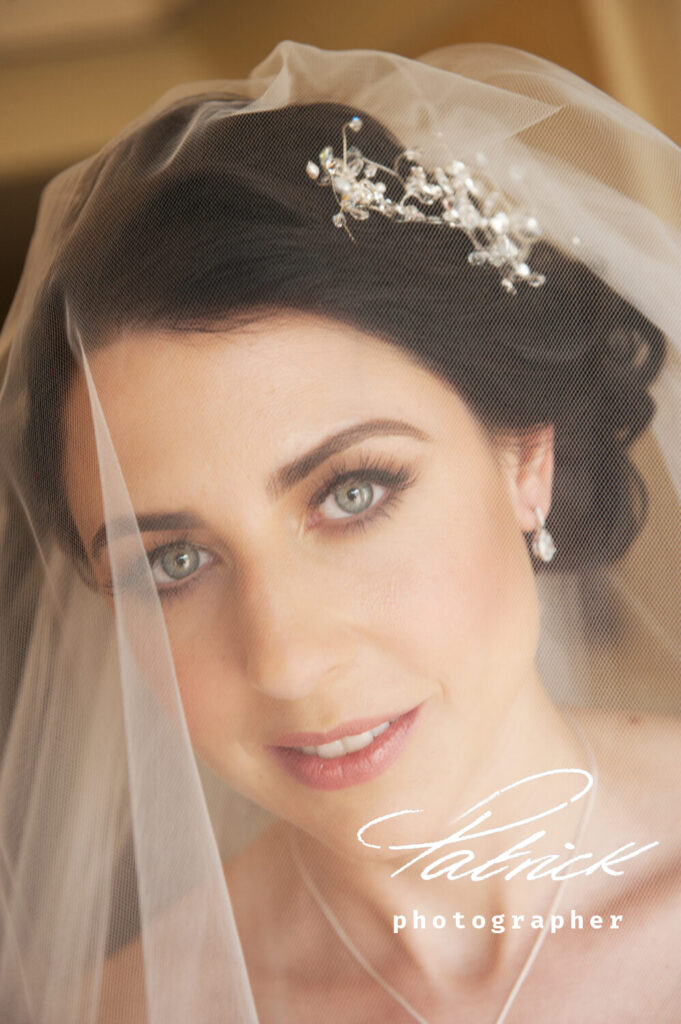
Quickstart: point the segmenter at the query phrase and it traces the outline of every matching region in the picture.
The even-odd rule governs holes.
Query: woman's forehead
[[[328,428],[330,422],[351,422],[362,416],[412,416],[434,420],[441,411],[451,417],[462,404],[444,383],[393,344],[343,324],[302,314],[260,321],[243,327],[215,332],[128,332],[97,352],[90,360],[92,379],[116,445],[140,441],[141,434],[161,442],[168,430],[191,425],[204,431],[206,437],[228,431],[232,439],[261,437],[266,442],[283,446],[316,441],[319,432]]]
[[[77,376],[66,407],[66,477],[70,503],[76,520],[96,518],[100,502],[98,465],[103,455],[97,453],[92,430],[92,409],[99,407],[135,508],[167,503],[170,507],[214,499],[219,488],[235,485],[259,492],[283,467],[323,444],[331,436],[373,421],[390,425],[372,435],[425,437],[448,440],[455,436],[463,454],[475,452],[478,427],[462,401],[441,381],[392,344],[337,323],[305,316],[259,322],[233,332],[195,333],[128,332],[97,351],[88,361],[95,394],[90,394],[84,374]]]

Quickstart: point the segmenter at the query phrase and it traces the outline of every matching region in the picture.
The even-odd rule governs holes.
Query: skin
[[[313,834],[326,834],[335,848],[347,846],[348,822],[359,828],[397,790],[409,799],[421,790],[432,771],[416,748],[373,786],[312,795],[273,764],[263,745],[292,730],[325,730],[365,715],[388,719],[425,701],[421,727],[424,742],[462,779],[478,776],[515,701],[537,682],[532,663],[538,635],[538,608],[533,576],[522,533],[535,525],[534,506],[549,509],[552,460],[548,431],[531,464],[495,451],[461,400],[447,387],[389,345],[340,326],[301,318],[215,338],[123,337],[92,359],[92,372],[136,515],[188,512],[202,521],[192,529],[148,531],[141,536],[147,553],[173,541],[188,541],[205,552],[205,563],[184,587],[162,582],[160,593],[186,718],[194,745],[216,770],[248,796]],[[363,514],[362,530],[340,517],[332,496],[321,509],[310,510],[310,499],[334,469],[334,458],[275,500],[268,492],[267,481],[279,469],[344,428],[375,419],[407,422],[429,440],[396,434],[371,438],[344,451],[340,468],[353,469],[363,457],[400,467],[413,481],[390,506],[387,491],[377,505],[386,515]],[[88,549],[103,519],[92,459],[72,459],[67,468],[68,492],[77,527]],[[126,576],[134,559],[135,539],[126,536],[92,561],[101,588],[109,586],[112,559]],[[67,416],[72,437],[81,428],[88,401],[82,380],[74,389]],[[338,816],[329,836],[328,804]]]
[[[417,998],[429,976],[435,1001],[442,996],[437,978],[457,979],[462,1007],[500,1006],[535,935],[508,934],[495,945],[487,933],[460,932],[443,944],[433,932],[384,937],[395,906],[414,906],[436,913],[451,896],[451,881],[430,885],[389,874],[394,854],[359,847],[354,833],[369,819],[400,807],[423,807],[418,836],[441,837],[455,816],[502,785],[555,765],[588,766],[585,748],[545,695],[534,662],[539,630],[537,591],[523,534],[536,527],[535,506],[549,514],[553,468],[552,429],[538,427],[523,445],[493,443],[459,397],[432,374],[387,343],[338,324],[300,315],[263,321],[238,330],[195,335],[127,334],[114,339],[90,360],[91,372],[136,516],[190,513],[193,525],[140,533],[159,592],[186,721],[193,745],[214,770],[242,793],[283,820],[226,869],[245,946],[267,1020],[267,965],[260,965],[258,931],[247,926],[259,898],[268,909],[268,921],[285,920],[288,933],[310,938],[278,954],[292,973],[323,951],[322,967],[334,962],[327,926],[294,875],[285,891],[278,881],[292,870],[288,842],[293,834],[310,871],[389,974],[398,970]],[[388,770],[370,782],[329,792],[310,790],[282,770],[264,747],[287,731],[325,730],[362,716],[392,718],[420,703],[424,708],[406,749]],[[88,551],[103,522],[86,382],[79,376],[67,401],[66,485],[74,520]],[[457,888],[457,908],[468,913],[545,912],[553,887],[519,881]],[[407,422],[411,432],[378,433],[327,459],[283,493],[272,494],[271,477],[332,435],[367,421]],[[374,506],[356,516],[342,512],[334,496],[333,475],[368,463],[399,470],[406,484],[394,493],[374,480]],[[110,589],[112,574],[139,564],[139,540],[132,535],[101,547],[91,561],[99,586]],[[200,552],[200,567],[181,584],[164,576],[156,550],[173,542]],[[129,593],[140,638],[151,636],[159,609],[152,600]],[[575,836],[583,810],[576,807],[562,818],[560,843]],[[392,831],[392,842],[415,840],[413,821]],[[311,501],[327,483],[331,488],[321,504]],[[138,656],[153,661],[144,642]]]

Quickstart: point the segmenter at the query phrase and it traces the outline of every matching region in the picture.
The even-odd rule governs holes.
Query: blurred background
[[[379,48],[413,57],[451,43],[490,41],[526,49],[569,68],[643,115],[677,142],[681,142],[681,114],[677,76],[681,55],[681,0],[342,0],[341,4],[306,0],[53,0],[0,0],[0,323],[4,318],[21,270],[42,185],[59,170],[94,151],[171,86],[185,81],[244,76],[284,37],[330,49]]]

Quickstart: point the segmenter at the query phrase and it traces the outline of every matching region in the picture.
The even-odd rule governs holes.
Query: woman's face
[[[548,510],[551,479],[550,442],[526,459],[493,448],[464,403],[445,385],[391,345],[345,326],[301,315],[214,335],[126,334],[91,358],[91,371],[132,503],[162,608],[192,743],[213,769],[251,799],[334,845],[356,848],[355,830],[371,818],[405,807],[426,807],[449,820],[457,810],[457,789],[490,755],[507,712],[532,675],[539,624],[534,580],[522,533],[535,527],[534,506]],[[67,409],[67,487],[73,515],[103,589],[116,562],[123,581],[134,578],[135,539],[115,536],[106,546],[97,474],[82,445],[90,430],[87,388],[81,378],[72,390]],[[357,739],[327,748],[319,735],[338,730]],[[398,719],[378,736],[365,736],[370,727]],[[154,615],[154,602],[140,600],[140,614]]]

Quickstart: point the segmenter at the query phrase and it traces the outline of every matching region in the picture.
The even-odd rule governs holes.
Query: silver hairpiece
[[[502,270],[502,287],[512,293],[516,292],[515,282],[524,282],[533,287],[540,287],[545,281],[544,275],[532,272],[527,262],[531,247],[542,233],[537,220],[513,207],[501,193],[479,173],[475,178],[465,163],[456,160],[444,168],[436,167],[428,172],[420,162],[420,154],[414,150],[406,150],[399,155],[391,169],[365,157],[358,148],[347,146],[347,131],[358,132],[362,127],[362,119],[356,115],[342,127],[343,158],[336,157],[330,145],[321,150],[318,164],[311,160],[307,164],[307,175],[318,184],[332,187],[339,209],[332,219],[334,224],[350,233],[346,219],[365,220],[375,211],[397,222],[426,222],[462,230],[474,246],[467,259],[472,266],[489,264]],[[397,180],[404,190],[396,201],[386,195],[386,183],[378,177],[379,171]],[[440,203],[441,214],[427,213],[421,207],[432,207]]]

